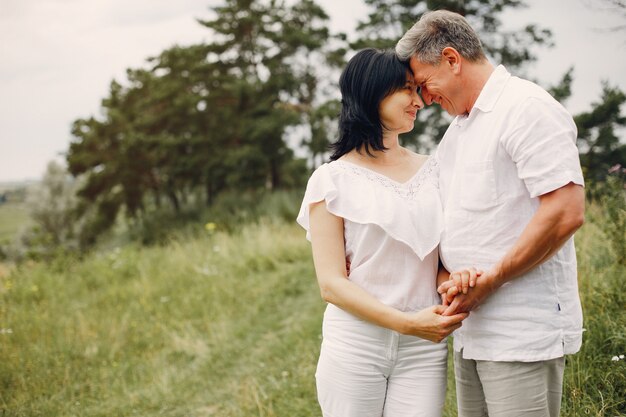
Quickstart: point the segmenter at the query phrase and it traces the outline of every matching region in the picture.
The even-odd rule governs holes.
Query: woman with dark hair
[[[400,61],[393,52],[367,49],[358,53],[349,61],[340,78],[342,101],[338,139],[332,146],[331,162],[321,166],[311,175],[297,221],[304,227],[311,242],[316,273],[322,296],[328,303],[323,322],[323,340],[316,375],[318,398],[325,417],[440,416],[445,398],[447,354],[446,343],[439,343],[460,325],[467,314],[441,316],[446,307],[440,306],[437,290],[438,256],[437,249],[442,228],[442,215],[435,159],[414,153],[400,145],[398,135],[413,130],[417,111],[424,107],[407,62]]]

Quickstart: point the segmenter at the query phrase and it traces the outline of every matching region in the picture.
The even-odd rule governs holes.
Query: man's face
[[[421,95],[426,105],[437,103],[447,112],[453,116],[469,113],[469,109],[465,109],[463,105],[463,94],[459,77],[455,73],[451,64],[443,58],[438,65],[433,65],[420,62],[415,56],[410,59],[410,67],[412,71],[417,85],[421,87]]]

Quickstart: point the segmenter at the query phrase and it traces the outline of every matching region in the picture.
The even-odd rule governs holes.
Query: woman
[[[467,314],[441,316],[446,307],[438,305],[437,281],[438,263],[437,247],[442,227],[442,217],[437,185],[437,168],[435,159],[420,155],[400,146],[398,135],[413,130],[417,111],[424,106],[407,63],[399,61],[393,52],[367,49],[358,53],[349,61],[340,78],[342,101],[338,140],[334,145],[330,163],[322,165],[311,176],[298,218],[311,241],[316,274],[323,299],[329,303],[324,316],[322,346],[316,374],[318,397],[324,416],[347,417],[441,416],[445,396],[447,349],[443,339],[460,325]],[[350,266],[349,275],[346,269],[346,259]]]

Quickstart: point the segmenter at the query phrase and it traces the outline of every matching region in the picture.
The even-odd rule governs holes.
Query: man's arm
[[[514,245],[496,265],[493,269],[485,273],[477,280],[474,288],[467,294],[460,294],[456,296],[444,314],[452,314],[456,312],[468,312],[474,308],[506,282],[510,281],[534,268],[553,256],[584,222],[585,199],[583,187],[572,182],[564,186],[546,194],[539,196],[540,204],[538,209]]]

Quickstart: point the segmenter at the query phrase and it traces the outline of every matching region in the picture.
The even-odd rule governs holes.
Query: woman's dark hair
[[[410,69],[408,61],[401,61],[392,50],[380,50],[369,48],[357,53],[348,63],[340,76],[339,83],[342,99],[342,105],[339,120],[339,139],[331,145],[332,154],[330,159],[335,160],[354,149],[360,149],[363,145],[367,154],[371,156],[370,147],[375,150],[386,150],[383,141],[383,128],[379,113],[379,107],[381,102],[385,97],[406,85],[407,73]]]

